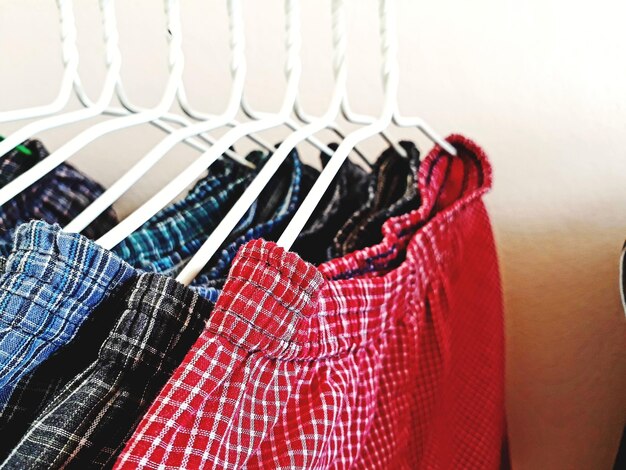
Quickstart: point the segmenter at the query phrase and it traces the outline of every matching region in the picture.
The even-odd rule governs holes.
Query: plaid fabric
[[[393,147],[388,148],[377,161],[372,173],[367,191],[367,200],[361,208],[354,213],[336,233],[334,238],[327,251],[327,259],[337,258],[354,251],[379,243],[382,239],[381,230],[382,226],[387,219],[406,213],[419,207],[420,202],[415,183],[420,162],[418,150],[412,142],[404,141],[399,143],[408,154],[408,160],[397,153]]]
[[[75,377],[90,366],[96,357],[99,349],[113,328],[125,306],[124,301],[126,295],[134,284],[134,279],[122,284],[117,292],[103,301],[84,321],[71,341],[55,350],[47,359],[17,381],[15,388],[8,402],[0,413],[0,462],[4,460],[26,433],[31,425],[55,396]]]
[[[4,186],[33,166],[40,160],[40,152],[47,156],[47,152],[41,143],[36,140],[30,140],[25,142],[24,147],[28,150],[28,154],[19,151],[17,147],[6,154],[0,157],[0,187]],[[1,136],[0,141],[4,140]]]
[[[84,376],[94,378],[94,370],[102,370],[103,366],[92,361],[95,353],[104,341],[103,332],[111,331],[111,312],[122,311],[124,306],[114,307],[114,298],[99,307],[106,312],[96,312],[80,330],[78,336],[43,365],[20,381],[0,421],[0,434],[7,436],[0,445],[0,454],[4,457],[17,445],[4,465],[8,468],[25,468],[56,466],[98,466],[106,462],[125,439],[118,439],[120,430],[133,430],[117,417],[120,410],[127,420],[133,417],[138,420],[141,408],[133,399],[133,389],[129,385],[125,390],[129,396],[117,397],[114,403],[101,396],[105,391],[104,384],[109,384],[109,397],[126,375],[122,368],[105,368],[109,372],[108,381],[106,373],[95,374],[98,388]],[[294,152],[292,164],[287,164],[276,177],[285,184],[281,191],[276,184],[259,199],[265,211],[252,210],[247,218],[249,223],[276,213],[282,217],[293,212],[301,191],[301,179],[305,179],[304,187],[310,187],[317,171],[302,166]],[[158,371],[152,371],[159,386],[150,393],[149,383],[135,389],[146,407],[173,370],[173,365],[163,379]],[[82,408],[91,410],[89,432],[84,432],[85,415],[67,412]],[[158,223],[178,214],[170,207],[160,213]],[[106,418],[94,425],[94,412],[107,408]],[[247,236],[269,229],[266,224],[259,223]],[[178,363],[191,345],[191,341],[178,353]],[[155,350],[159,347],[157,339],[145,346]],[[211,304],[205,300],[205,314],[210,311]],[[117,434],[111,432],[111,423],[115,423]],[[167,344],[162,344],[161,351],[167,352]],[[58,437],[49,440],[47,432]],[[16,443],[28,431],[27,437]],[[192,339],[199,337],[199,329]]]
[[[112,250],[134,267],[145,270],[175,275],[179,270],[182,262],[195,253],[239,197],[256,173],[225,160],[215,162],[206,177],[198,182],[185,198],[163,209],[139,229]],[[260,152],[252,152],[247,158],[260,166],[268,157]]]
[[[295,149],[283,163],[259,197],[257,206],[261,209],[256,211],[254,224],[244,233],[229,243],[227,242],[214,263],[207,266],[204,271],[193,281],[192,286],[199,294],[213,302],[217,300],[225,281],[232,262],[240,247],[250,240],[261,238],[268,240],[275,239],[286,225],[311,187],[316,177],[319,173],[311,167],[302,164]]]
[[[94,201],[105,189],[69,164],[62,164],[15,197],[0,207],[0,254],[7,257],[10,252],[15,228],[22,223],[32,220],[43,220],[49,223],[57,223],[64,226]],[[31,156],[14,150],[0,158],[0,182],[3,186],[31,168],[49,155],[47,151],[40,141],[32,140],[23,144],[31,152]],[[102,214],[82,232],[88,238],[96,238],[105,233],[119,222],[114,211],[111,207]]]
[[[238,253],[224,288],[204,331],[144,417],[116,463],[115,468],[188,469],[211,468],[398,468],[479,469],[498,468],[504,423],[504,363],[502,305],[496,254],[490,224],[481,196],[491,186],[491,170],[481,149],[460,135],[448,139],[459,151],[459,157],[450,157],[435,147],[420,170],[419,184],[424,204],[418,209],[385,222],[382,243],[316,267],[264,240],[249,242]]]
[[[340,168],[330,187],[325,193],[311,217],[293,245],[292,250],[305,260],[313,264],[318,264],[329,259],[325,255],[335,236],[348,219],[366,203],[368,182],[368,174],[348,159]],[[329,161],[330,157],[322,152],[321,159],[324,165]],[[338,147],[337,143],[328,145],[334,150]]]
[[[19,380],[43,362],[56,350],[71,341],[80,325],[102,301],[133,274],[134,270],[120,259],[80,235],[60,232],[60,226],[51,226],[44,222],[39,221],[21,225],[16,231],[12,252],[4,263],[4,269],[0,275],[0,385],[0,414],[3,411]]]
[[[87,356],[90,363],[49,400],[26,434],[2,465],[3,468],[75,468],[79,469],[110,467],[145,411],[203,330],[205,318],[212,308],[211,304],[172,279],[154,274],[143,274],[127,288],[122,302],[112,302],[114,310],[108,313],[117,319],[103,343],[90,341],[94,335],[84,335],[77,345],[70,345],[62,356],[71,364],[76,353]]]

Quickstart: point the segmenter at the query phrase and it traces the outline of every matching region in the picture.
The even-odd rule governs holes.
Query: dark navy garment
[[[0,187],[3,187],[25,171],[35,165],[39,161],[38,150],[43,148],[40,142],[35,140],[31,140],[22,145],[15,148],[0,158]],[[4,139],[0,136],[0,142]]]
[[[231,264],[240,247],[250,240],[262,238],[268,240],[274,240],[278,238],[310,189],[319,173],[310,166],[302,164],[296,151],[293,150],[270,181],[257,200],[256,209],[253,223],[245,232],[234,239],[227,240],[222,249],[193,282],[191,287],[212,302],[216,301],[230,269]]]
[[[417,175],[419,167],[419,152],[413,143],[403,140],[400,144],[408,154],[408,158],[403,157],[391,147],[386,150],[376,162],[369,180],[367,201],[343,226],[336,234],[330,247],[327,252],[327,259],[337,258],[360,249],[377,244],[382,240],[382,225],[390,218],[412,211],[420,206],[420,198],[416,188]]]
[[[341,167],[328,189],[323,196],[308,222],[296,240],[291,250],[299,254],[304,260],[314,264],[320,264],[328,260],[327,251],[337,233],[352,215],[366,203],[367,197],[368,174],[360,167],[347,159]],[[328,163],[330,157],[323,152],[320,157],[324,166]],[[336,151],[338,144],[330,144],[329,147]]]
[[[0,282],[0,412],[4,409],[18,381],[44,361],[58,349],[72,340],[80,326],[99,304],[134,275],[135,270],[116,256],[81,235],[61,232],[59,225],[52,226],[42,221],[34,221],[18,227],[10,255],[3,263]]]
[[[60,165],[16,196],[0,207],[0,254],[7,256],[11,248],[14,229],[20,224],[32,220],[43,220],[49,223],[57,223],[63,226],[70,222],[104,192],[103,187],[72,166],[64,163]],[[0,184],[3,186],[31,168],[49,155],[42,143],[36,140],[26,141],[23,146],[31,154],[15,149],[0,158]],[[95,220],[82,232],[86,237],[94,239],[104,234],[119,222],[113,209],[109,208]]]

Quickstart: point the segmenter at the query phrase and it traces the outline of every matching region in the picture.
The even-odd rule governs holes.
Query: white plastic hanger
[[[379,119],[369,125],[350,134],[346,138],[341,144],[322,172],[276,244],[288,251],[300,233],[351,150],[355,145],[379,133],[391,124],[397,109],[397,95],[399,80],[399,71],[397,61],[397,37],[394,6],[393,0],[379,0],[381,48],[383,59],[383,74],[384,104],[382,113]],[[456,150],[431,130],[427,136],[451,154],[456,155]]]
[[[60,90],[56,99],[50,105],[0,112],[0,123],[34,118],[53,114],[61,110],[68,104],[72,90],[84,108],[91,108],[96,104],[88,97],[82,85],[78,71],[79,55],[76,43],[77,36],[75,19],[71,0],[57,0],[57,5],[59,12],[59,22],[61,27],[62,53],[64,72]],[[123,108],[108,108],[102,113],[114,116],[122,116],[142,111],[140,107],[131,104],[125,93],[120,76],[115,89],[119,101]],[[172,114],[163,115],[163,120],[176,123],[180,125],[188,125],[188,121],[182,117]],[[186,143],[197,150],[204,151],[208,148],[194,139],[187,139]],[[170,133],[175,129],[159,120],[153,122],[153,124],[164,131]],[[111,34],[104,41],[111,41]],[[110,47],[117,47],[113,43]],[[106,6],[101,3],[102,9]]]
[[[346,44],[346,38],[347,34],[333,34],[333,39],[335,39],[333,46],[333,76],[336,85],[340,69],[345,68]],[[333,32],[342,28],[345,32],[345,15],[344,8],[339,5],[336,9],[333,5]],[[308,125],[317,118],[305,112],[300,101],[297,96],[294,108],[294,113],[299,120]],[[346,137],[346,133],[340,129],[338,123],[334,122],[328,126],[328,129],[335,133],[341,141]],[[370,169],[371,165],[369,161],[358,148],[354,147],[354,151]],[[344,83],[344,100],[347,100],[345,85]]]
[[[0,205],[4,203],[32,184],[69,158],[73,154],[96,139],[111,132],[151,121],[158,118],[167,112],[174,100],[177,85],[182,75],[182,58],[180,53],[181,41],[180,21],[178,7],[178,0],[166,0],[165,4],[167,13],[170,47],[170,73],[164,94],[156,107],[142,112],[121,117],[97,124],[82,132],[29,170],[4,187],[0,189]],[[116,31],[114,17],[108,22],[110,30]]]
[[[201,156],[160,191],[114,228],[98,240],[99,244],[108,249],[112,248],[138,228],[182,192],[218,158],[223,151],[248,134],[283,125],[292,111],[298,87],[301,70],[299,58],[299,31],[297,3],[293,0],[286,0],[286,28],[289,47],[287,53],[286,65],[288,78],[286,92],[279,112],[275,114],[264,114],[262,119],[245,123],[232,129],[219,139],[211,149]],[[231,15],[231,22],[237,21],[235,30],[240,31],[232,36],[237,43],[233,47],[233,51],[240,51],[234,55],[236,73],[233,88],[238,90],[238,102],[231,102],[219,125],[224,125],[233,119],[242,98],[245,63],[243,53],[243,42],[244,38],[242,20],[240,13]],[[204,122],[181,130],[186,135],[193,130],[200,132],[205,130],[207,126]],[[229,0],[229,7],[240,9],[239,0]],[[174,137],[173,133],[164,139],[164,142]]]
[[[362,114],[358,114],[353,112],[349,104],[347,92],[344,95],[341,107],[342,114],[347,121],[354,124],[367,125],[374,123],[376,118]],[[387,130],[384,130],[379,133],[389,146],[393,147],[395,152],[404,157],[408,157],[407,153],[399,144],[388,132]]]
[[[196,120],[203,121],[207,121],[215,118],[215,116],[198,111],[192,108],[188,101],[182,80],[177,93],[177,99],[180,107],[186,115]],[[262,138],[252,134],[247,137],[261,147],[268,151],[272,151],[276,148]],[[234,127],[240,124],[238,121],[234,120],[228,123],[228,127]],[[199,135],[205,135],[204,133]]]
[[[62,55],[64,70],[59,91],[55,99],[50,103],[46,105],[0,112],[0,123],[2,123],[52,115],[67,106],[71,97],[72,89],[75,79],[78,75],[78,65],[79,59],[77,50],[75,46],[76,38],[76,30],[72,7],[70,0],[57,0],[57,5],[60,16],[60,20],[62,44]]]
[[[0,156],[4,155],[20,144],[41,132],[65,125],[85,120],[103,113],[111,99],[120,73],[121,57],[117,45],[118,40],[116,27],[114,27],[113,6],[112,0],[100,0],[103,17],[104,35],[106,47],[106,66],[107,70],[103,87],[99,96],[92,106],[82,109],[44,118],[28,124],[8,136],[0,144]],[[6,185],[0,192],[0,205],[10,198],[5,196],[13,192]],[[77,75],[73,75],[75,80]]]
[[[344,0],[333,0],[332,5],[333,31],[333,51],[335,55],[334,68],[335,82],[329,107],[324,115],[311,121],[308,125],[288,136],[266,163],[255,178],[194,256],[180,273],[176,280],[188,286],[215,254],[237,224],[267,185],[282,163],[296,145],[308,136],[332,126],[340,113],[342,101],[346,91],[347,70],[342,61],[345,57],[335,45],[345,40],[346,30],[343,12]],[[330,158],[331,163],[335,157]]]
[[[244,96],[242,100],[242,109],[245,115],[252,119],[256,119],[257,120],[262,119],[264,113],[258,112],[251,108],[248,102]],[[329,156],[333,154],[333,150],[313,136],[310,136],[304,140],[308,141],[315,148]],[[300,127],[292,118],[288,118],[284,123],[284,125],[293,131],[297,131]],[[294,111],[295,109],[295,103],[294,105]]]
[[[183,85],[178,91],[178,102],[183,112],[193,119],[206,120],[214,118],[214,116],[208,115],[194,110],[189,104]],[[244,93],[241,97],[241,109],[245,115],[251,119],[258,120],[263,119],[264,113],[255,111],[248,102]],[[258,144],[262,147],[272,152],[277,149],[273,145],[269,144],[264,140],[250,133],[247,137]],[[313,137],[309,142],[319,150],[331,156],[333,151],[328,146]],[[297,124],[292,119],[288,119],[285,123],[286,126],[293,130],[297,128]],[[228,123],[228,127],[234,127],[240,125],[239,121],[234,120]]]
[[[170,73],[163,96],[157,106],[147,110],[94,125],[78,135],[26,172],[0,189],[0,206],[22,191],[65,161],[82,148],[98,138],[112,132],[152,121],[166,114],[174,101],[177,87],[182,77],[183,59],[182,60],[180,17],[178,0],[166,0],[165,4],[168,21],[170,60]],[[241,163],[248,164],[245,160],[241,159]],[[108,22],[114,24],[114,19]]]
[[[181,79],[177,93],[177,101],[182,111],[191,118],[200,121],[208,121],[216,118],[216,116],[198,111],[191,106],[188,100],[183,80]],[[248,138],[263,148],[269,151],[274,151],[275,147],[271,144],[270,144],[262,138],[255,135],[249,135]],[[234,120],[228,123],[229,128],[240,124],[238,121]],[[229,44],[233,45],[232,40]]]
[[[105,109],[105,114],[109,114],[115,116],[122,116],[131,113],[138,113],[146,110],[131,103],[128,98],[122,84],[121,77],[116,86],[116,95],[120,103],[124,109],[112,108]],[[159,119],[149,122],[154,126],[162,130],[167,133],[171,133],[177,130],[164,122],[165,121],[178,124],[181,126],[187,126],[191,123],[182,116],[172,113],[166,113]],[[209,148],[199,141],[193,138],[188,138],[183,141],[191,147],[202,152],[206,151]],[[207,144],[212,145],[216,140],[205,134],[197,136]],[[225,154],[234,160],[240,161],[244,158],[230,150]]]
[[[305,124],[309,124],[316,119],[314,116],[310,115],[303,110],[301,103],[297,100],[294,107],[294,113],[299,120]],[[335,121],[327,128],[331,131],[336,134],[342,141],[345,137],[345,132],[340,129],[339,125]],[[356,146],[353,150],[361,159],[367,166],[371,168],[371,165],[369,161],[365,156]]]
[[[78,52],[75,41],[76,39],[76,31],[75,22],[73,14],[72,4],[70,0],[60,0],[63,4],[63,9],[60,8],[60,16],[62,25],[67,24],[66,28],[71,28],[70,34],[62,34],[64,51],[66,49],[71,50],[76,57],[78,57]],[[146,110],[138,106],[131,103],[125,91],[120,74],[115,87],[115,93],[119,102],[123,108],[118,108],[110,107],[105,109],[103,114],[114,116],[123,116],[133,113],[138,113]],[[172,113],[166,113],[161,118],[150,122],[154,126],[168,133],[172,132],[176,129],[163,122],[166,121],[184,126],[189,125],[189,121],[183,117]],[[79,74],[75,74],[74,85],[74,91],[81,104],[85,107],[90,107],[94,105],[87,95],[82,85]],[[194,148],[201,151],[206,151],[207,147],[196,140],[190,138],[184,142]],[[213,140],[205,136],[199,136],[207,143],[212,144]],[[101,12],[104,19],[106,5],[101,3]],[[112,12],[108,14],[110,21],[115,19],[115,14]],[[117,35],[108,35],[104,41],[111,41],[112,36],[117,37]],[[115,43],[109,47],[118,47]]]
[[[376,118],[360,114],[354,113],[350,108],[347,91],[344,88],[343,95],[343,99],[341,105],[341,112],[344,118],[352,124],[365,125],[372,123]],[[347,31],[346,34],[341,35],[338,41],[333,44],[333,66],[335,73],[335,77],[338,75],[337,68],[346,67],[345,59],[347,42]],[[304,111],[299,100],[296,100],[294,111],[297,118],[302,122],[309,123],[315,118]],[[396,152],[403,156],[407,156],[404,150],[385,130],[380,134],[388,144],[393,147]],[[345,31],[345,10],[342,8],[335,12],[337,16],[333,18],[333,28],[338,23],[342,24]],[[346,134],[341,130],[335,121],[328,128],[336,134],[339,138],[343,140]],[[370,162],[356,146],[353,150],[362,160],[365,164],[371,168]]]
[[[240,0],[227,0],[229,15],[229,26],[231,33],[231,72],[233,83],[229,100],[224,112],[211,119],[190,125],[174,132],[166,137],[153,148],[131,169],[132,175],[124,175],[124,185],[120,182],[115,191],[118,197],[180,142],[187,138],[225,126],[234,120],[240,107],[246,72],[246,64],[244,51],[245,39],[243,20]],[[259,131],[248,123],[228,132],[207,152],[202,155],[164,188],[110,231],[97,241],[107,248],[112,248],[138,228],[179,194],[218,159],[238,138],[223,146],[224,140],[233,136],[236,130],[247,125],[245,135]],[[260,125],[259,130],[265,129]]]
[[[373,123],[376,118],[372,116],[368,116],[363,114],[358,114],[352,111],[349,101],[347,90],[343,91],[343,99],[341,105],[341,113],[348,122],[359,125],[367,125]],[[334,46],[336,50],[334,67],[346,67],[346,63],[345,59],[347,46],[347,32],[341,40],[337,42]],[[406,153],[402,147],[398,144],[396,140],[391,137],[385,129],[379,134],[398,154],[407,157]],[[346,28],[345,21],[345,8],[340,13],[341,17],[337,19],[344,24],[342,28]]]
[[[352,124],[363,125],[371,124],[376,118],[360,114],[354,113],[350,108],[347,91],[344,90],[343,95],[344,97],[341,104],[341,112],[344,118]],[[341,67],[346,67],[345,59],[347,44],[347,31],[339,40],[333,44],[333,54],[334,58],[333,65],[334,69]],[[401,155],[406,157],[406,153],[402,147],[389,135],[387,131],[382,131],[381,135],[388,144],[393,147],[395,151]],[[301,104],[297,99],[295,107],[295,115],[302,121],[307,123],[311,122],[314,118],[306,114],[302,108]],[[343,7],[337,13],[338,16],[333,19],[333,25],[338,22],[343,24],[345,30],[345,13]],[[346,134],[340,130],[337,124],[334,123],[328,128],[343,140]],[[371,165],[367,158],[355,147],[353,150],[367,165],[371,167]],[[335,76],[338,74],[335,69]]]
[[[104,192],[69,223],[63,229],[68,232],[80,232],[116,201],[135,183],[144,175],[162,158],[167,154],[160,150],[161,143],[160,143],[136,163],[123,175],[119,178]],[[254,170],[255,166],[244,158],[227,149],[224,153],[232,159]],[[231,101],[236,100],[237,89],[233,86]],[[183,102],[190,110],[183,90],[181,97]],[[168,139],[174,137],[180,133],[180,129],[172,132]],[[216,142],[204,134],[204,139],[212,144]],[[182,72],[181,74],[177,93],[179,93],[182,86]],[[235,31],[231,30],[232,35],[244,30],[243,29]],[[182,49],[180,52],[180,60],[182,60]],[[180,139],[176,141],[179,142],[184,139]],[[209,150],[205,147],[204,151]]]

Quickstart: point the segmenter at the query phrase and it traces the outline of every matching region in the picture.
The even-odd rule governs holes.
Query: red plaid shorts
[[[414,212],[388,220],[383,228],[384,242],[316,267],[264,240],[251,241],[240,249],[222,292],[202,334],[142,420],[115,465],[121,468],[349,468],[380,469],[395,468],[479,469],[498,468],[504,427],[504,370],[503,317],[498,266],[490,223],[481,196],[491,185],[491,169],[481,148],[459,135],[448,139],[460,152],[452,158],[436,147],[423,162],[418,181],[424,205]]]

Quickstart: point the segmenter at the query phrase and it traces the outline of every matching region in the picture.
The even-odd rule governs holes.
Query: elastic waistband
[[[272,242],[257,240],[249,242],[240,249],[233,263],[230,274],[207,325],[209,331],[242,348],[283,360],[310,360],[350,353],[371,342],[377,340],[399,320],[413,321],[410,317],[425,308],[426,293],[434,285],[442,283],[457,253],[465,244],[466,232],[489,222],[480,196],[487,190],[491,182],[490,168],[483,152],[474,144],[459,136],[448,138],[460,152],[458,157],[449,156],[440,149],[435,149],[427,158],[420,172],[420,189],[424,204],[415,211],[385,222],[383,243],[318,267],[304,261],[296,253],[287,252]],[[349,278],[341,278],[346,271],[354,274]]]

